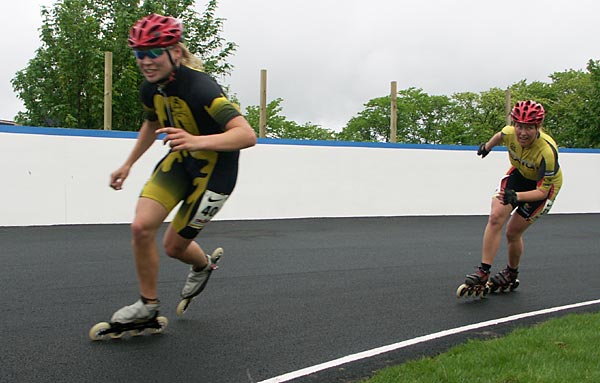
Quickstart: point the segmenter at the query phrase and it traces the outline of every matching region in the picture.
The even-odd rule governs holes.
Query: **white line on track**
[[[327,362],[288,373],[261,381],[256,383],[278,383],[285,382],[344,364],[364,359],[388,352],[396,350],[420,343],[464,332],[531,317],[567,310],[596,304],[600,304],[600,299],[540,310],[526,313],[518,314],[506,317],[463,326],[452,329],[446,330],[377,348],[350,355]]]

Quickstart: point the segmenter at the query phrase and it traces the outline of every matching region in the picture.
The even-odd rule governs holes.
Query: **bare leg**
[[[164,247],[167,254],[169,256],[177,259],[184,263],[192,265],[196,271],[203,269],[208,263],[207,255],[199,245],[199,244],[191,239],[187,239],[177,234],[170,224],[164,238]]]
[[[491,205],[491,210],[485,230],[483,238],[482,253],[482,263],[492,265],[500,244],[502,236],[502,230],[505,223],[513,209],[511,205],[504,205],[497,199],[493,197]]]
[[[138,277],[140,294],[145,297],[151,299],[157,298],[157,286],[159,267],[159,256],[156,239],[156,233],[169,212],[159,203],[151,199],[141,197],[138,201],[135,218],[131,225],[133,239],[132,244]]]
[[[509,221],[507,227],[506,234],[508,246],[508,265],[514,269],[518,268],[523,250],[523,243],[522,236],[525,231],[533,224],[517,214],[514,214]]]

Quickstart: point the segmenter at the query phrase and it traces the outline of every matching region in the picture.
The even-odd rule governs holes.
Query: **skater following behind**
[[[491,212],[484,232],[481,263],[474,274],[468,275],[464,283],[457,291],[457,295],[486,294],[486,285],[492,291],[517,288],[518,283],[517,276],[523,249],[523,234],[539,217],[549,211],[562,185],[562,173],[558,159],[558,149],[554,139],[541,129],[545,114],[543,106],[536,101],[518,101],[511,111],[512,125],[505,127],[480,146],[477,153],[484,159],[494,147],[503,144],[507,147],[511,167],[502,179],[491,204]],[[502,230],[507,220],[506,235],[508,250],[508,262],[504,269],[490,277],[490,271],[502,238]]]
[[[156,316],[160,305],[157,288],[159,265],[159,253],[156,236],[158,230],[170,212],[183,200],[182,204],[165,232],[162,244],[167,255],[189,265],[190,272],[182,290],[182,298],[190,298],[202,291],[214,267],[214,260],[193,240],[221,208],[233,190],[237,179],[239,151],[256,144],[256,135],[237,107],[227,99],[222,89],[212,77],[202,71],[202,62],[190,53],[182,42],[183,28],[180,21],[172,17],[152,14],[136,22],[129,33],[128,45],[133,51],[138,66],[145,79],[140,88],[144,117],[135,146],[123,164],[110,175],[110,186],[116,190],[121,189],[133,165],[156,140],[160,134],[165,134],[162,144],[169,145],[170,150],[160,161],[140,193],[131,227],[132,245],[140,292],[140,299],[114,313],[111,322],[126,323],[145,320]],[[214,254],[220,256],[220,248]]]

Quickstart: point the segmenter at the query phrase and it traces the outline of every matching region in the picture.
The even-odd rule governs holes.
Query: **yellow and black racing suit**
[[[194,238],[207,222],[216,214],[233,190],[237,180],[239,150],[226,152],[208,151],[170,151],[157,165],[152,175],[139,196],[150,198],[162,204],[170,213],[182,200],[182,204],[172,221],[173,228],[185,238]],[[140,92],[146,120],[159,121],[161,126],[181,128],[194,135],[210,135],[224,132],[224,127],[232,118],[241,115],[238,107],[227,99],[220,85],[208,74],[183,65],[178,68],[173,79],[163,86],[146,81],[142,83]]]
[[[517,207],[517,213],[529,221],[533,222],[541,215],[549,211],[562,185],[563,180],[562,173],[558,160],[558,146],[552,137],[540,129],[538,137],[529,148],[523,148],[517,140],[514,126],[507,126],[502,129],[502,139],[507,148],[511,165],[506,177],[502,182],[501,188],[513,189],[518,192],[538,189],[549,192],[545,199],[533,202],[518,202]]]

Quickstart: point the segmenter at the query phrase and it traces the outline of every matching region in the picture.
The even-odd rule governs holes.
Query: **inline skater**
[[[465,282],[457,291],[458,296],[487,293],[486,287],[492,291],[517,288],[519,267],[523,250],[523,233],[541,216],[550,210],[562,185],[562,172],[558,160],[558,147],[553,138],[541,128],[546,114],[543,106],[535,101],[529,100],[517,102],[511,112],[512,125],[507,126],[495,134],[486,142],[480,145],[477,154],[484,159],[494,147],[503,144],[507,147],[511,167],[502,179],[491,204],[491,212],[484,232],[481,263],[475,272],[467,276]],[[508,248],[508,261],[506,267],[490,278],[490,270],[499,247],[505,222]]]
[[[194,296],[204,289],[216,261],[193,240],[221,208],[233,190],[237,180],[239,151],[256,144],[256,134],[240,112],[238,107],[228,100],[219,84],[203,70],[201,60],[193,56],[182,42],[183,30],[182,23],[174,17],[152,14],[137,21],[130,30],[128,45],[133,51],[138,66],[145,79],[139,88],[145,116],[135,146],[121,167],[110,175],[110,187],[120,191],[134,164],[156,140],[160,134],[164,134],[163,143],[171,148],[160,161],[140,193],[131,227],[133,252],[139,285],[140,297],[134,304],[123,307],[114,313],[110,322],[128,323],[156,317],[160,306],[157,288],[159,265],[159,253],[156,237],[158,230],[168,215],[178,204],[182,203],[164,235],[163,246],[167,255],[191,266],[182,291],[182,298]],[[212,253],[220,257],[222,248]]]

